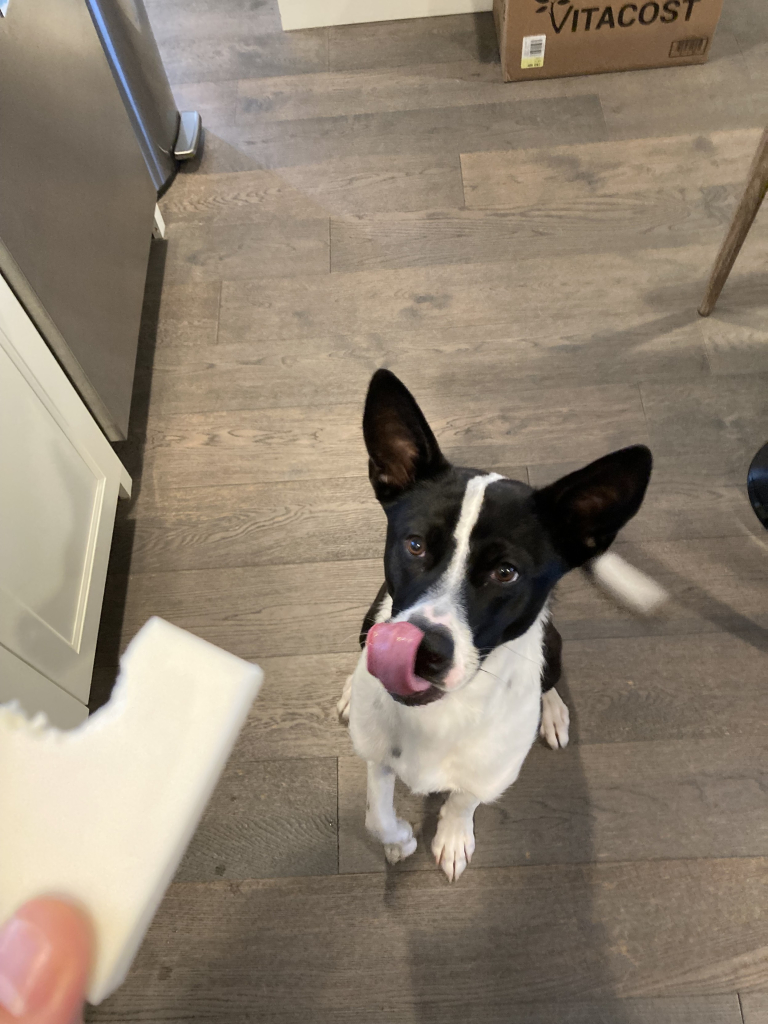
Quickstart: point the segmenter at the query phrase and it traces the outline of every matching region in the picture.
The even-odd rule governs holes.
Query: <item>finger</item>
[[[81,1013],[93,954],[94,941],[92,927],[84,913],[69,903],[47,897],[26,903],[0,930],[0,1024],[73,1024]]]

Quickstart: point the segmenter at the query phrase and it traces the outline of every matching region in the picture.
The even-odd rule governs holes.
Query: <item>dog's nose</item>
[[[424,631],[424,636],[417,650],[414,669],[416,675],[432,683],[441,683],[451,668],[454,655],[454,642],[451,634],[446,627],[432,624],[422,620],[412,623]]]

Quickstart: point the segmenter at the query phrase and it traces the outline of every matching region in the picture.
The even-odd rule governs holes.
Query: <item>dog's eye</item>
[[[518,571],[512,566],[508,564],[502,564],[495,569],[491,574],[492,579],[500,583],[506,583],[515,582],[519,577]]]
[[[405,543],[406,549],[412,556],[420,557],[425,554],[425,545],[423,540],[418,536],[408,537]]]

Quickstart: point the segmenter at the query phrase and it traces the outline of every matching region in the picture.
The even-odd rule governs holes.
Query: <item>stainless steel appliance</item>
[[[159,193],[169,186],[176,171],[177,161],[192,158],[197,148],[200,129],[200,117],[194,112],[178,113],[172,93],[142,0],[86,0],[136,134],[154,184]]]
[[[11,0],[0,23],[0,269],[110,439],[126,437],[145,278],[152,231],[156,192],[88,9],[84,0]]]
[[[122,440],[127,434],[142,304],[157,192],[172,178],[177,146],[189,153],[199,118],[192,114],[179,118],[140,0],[92,0],[93,17],[86,0],[0,0],[0,270],[110,440]],[[101,16],[103,44],[95,25]]]

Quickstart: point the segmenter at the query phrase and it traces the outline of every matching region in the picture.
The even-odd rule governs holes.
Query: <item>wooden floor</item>
[[[185,169],[162,202],[169,240],[153,249],[130,439],[121,453],[135,479],[135,496],[118,517],[93,701],[106,699],[120,649],[155,612],[264,667],[267,681],[193,843],[124,987],[89,1017],[90,1021],[225,1024],[767,1024],[768,1012],[768,539],[746,502],[746,466],[768,435],[768,209],[759,217],[713,317],[703,322],[695,311],[768,111],[768,8],[763,0],[728,0],[708,65],[503,86],[490,14],[281,34],[274,0],[150,0],[149,9],[180,107],[200,110],[207,130],[203,157]],[[419,397],[449,457],[539,483],[623,444],[649,442],[657,464],[646,504],[622,537],[621,551],[668,586],[675,600],[659,621],[636,621],[573,578],[562,586],[555,619],[563,635],[575,743],[562,753],[535,747],[517,784],[497,805],[478,810],[476,861],[451,888],[426,854],[439,803],[398,796],[421,836],[418,854],[393,870],[364,835],[364,772],[333,712],[343,678],[354,662],[358,625],[380,582],[384,523],[368,487],[359,420],[367,379],[382,364],[397,371]]]

